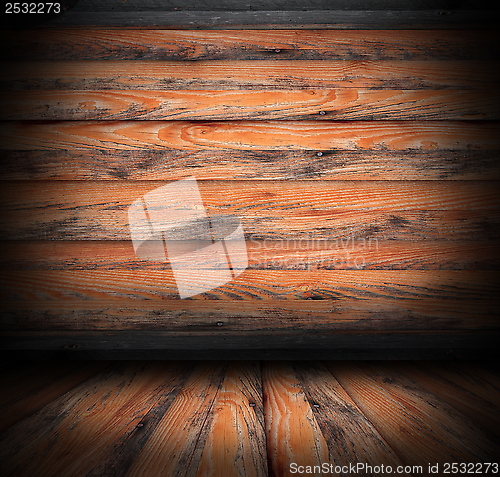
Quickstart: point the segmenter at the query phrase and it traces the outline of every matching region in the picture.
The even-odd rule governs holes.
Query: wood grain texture
[[[300,466],[313,466],[328,462],[328,446],[298,380],[289,364],[282,362],[272,362],[265,365],[262,371],[264,402],[264,410],[266,417],[266,433],[268,448],[269,472],[272,477],[293,475],[290,464],[294,463]]]
[[[229,363],[225,378],[214,406],[212,423],[200,461],[197,476],[202,477],[217,477],[222,474],[229,477],[262,477],[267,476],[267,457],[262,396],[262,384],[260,366],[260,362],[241,362],[237,361]]]
[[[498,274],[492,271],[400,271],[396,274],[390,271],[364,271],[342,270],[309,272],[287,271],[247,271],[235,280],[212,291],[197,295],[191,300],[246,300],[247,304],[241,303],[241,314],[246,307],[253,308],[252,301],[266,299],[302,302],[310,298],[335,300],[330,304],[335,310],[336,300],[340,306],[344,300],[367,300],[366,305],[374,311],[378,305],[395,304],[390,300],[399,299],[401,307],[405,306],[405,300],[410,302],[421,301],[428,307],[438,305],[446,309],[450,301],[460,301],[465,308],[469,299],[474,306],[482,302],[483,306],[476,310],[477,314],[496,313],[495,306],[499,285]],[[45,306],[51,306],[51,300],[76,300],[77,304],[81,300],[94,301],[102,307],[100,301],[116,301],[115,308],[120,301],[124,305],[139,306],[122,300],[179,300],[173,275],[165,272],[149,271],[99,271],[12,271],[2,272],[2,299],[12,301],[45,302]],[[469,312],[474,313],[474,308],[469,308]],[[206,306],[217,307],[217,303]]]
[[[206,443],[208,434],[213,416],[215,403],[226,371],[226,365],[222,363],[205,362],[197,366],[177,395],[174,401],[160,421],[127,472],[127,477],[139,476],[143,477],[163,475],[176,476],[193,476],[197,474],[201,455]]]
[[[53,150],[0,150],[0,180],[29,180],[178,180],[195,173],[198,180],[225,180],[228,176],[237,180],[387,180],[500,180],[500,165],[498,150],[431,150],[427,149],[399,150],[338,150],[334,149],[314,151],[280,149],[274,150],[238,150],[232,149],[192,150],[179,150],[166,147],[162,149],[145,149],[125,150],[121,149]]]
[[[117,4],[112,0],[83,0],[77,5],[72,5],[72,11],[83,12],[109,12],[114,10],[124,12],[133,12],[140,8],[147,11],[204,11],[207,6],[206,2],[202,0],[194,0],[187,6],[180,0],[166,0],[162,2],[155,0],[132,0],[124,4]],[[319,0],[305,8],[299,0],[290,0],[286,2],[282,0],[256,0],[253,7],[262,11],[282,10],[285,4],[290,7],[290,11],[310,11],[335,8],[349,10],[356,10],[364,5],[363,0]],[[395,0],[378,0],[372,4],[375,10],[386,10],[393,9],[399,11],[405,11],[411,8],[417,10],[426,10],[429,6],[425,0],[407,0],[403,2]],[[223,11],[248,11],[248,4],[243,0],[212,0],[211,5],[214,12]],[[488,10],[492,9],[491,4],[481,1],[463,0],[460,4],[460,10],[473,10],[478,8]],[[450,5],[444,0],[435,0],[435,8],[445,8]]]
[[[500,94],[496,91],[462,91],[440,90],[436,91],[372,90],[350,88],[301,91],[173,91],[169,92],[133,91],[22,91],[11,91],[0,99],[0,120],[7,120],[163,120],[230,120],[263,119],[295,119],[378,120],[382,119],[407,120],[461,120],[465,119],[488,120],[500,120]]]
[[[371,423],[325,366],[320,362],[293,362],[293,368],[310,405],[328,446],[329,455],[328,463],[344,467],[356,462],[377,466],[381,465],[395,467],[402,464],[400,460]]]
[[[422,368],[441,377],[446,382],[451,382],[486,401],[498,409],[500,408],[500,387],[498,377],[498,372],[487,371],[476,365],[480,363],[463,363],[463,366],[453,362],[437,363],[426,361],[420,363]]]
[[[223,122],[154,121],[57,121],[53,122],[4,122],[0,131],[1,146],[4,150],[111,149],[158,149],[169,148],[190,150],[194,149],[279,150],[287,149],[298,150],[384,150],[394,151],[415,150],[499,150],[498,122],[432,121],[342,121],[336,122],[314,121],[245,121]]]
[[[434,241],[356,240],[332,241],[316,239],[317,240],[292,240],[284,242],[268,240],[263,241],[253,240],[247,242],[248,269],[257,270],[341,270],[345,269],[374,270],[496,270],[500,263],[500,255],[496,240],[446,241]],[[147,261],[137,258],[129,241],[1,241],[0,246],[0,270],[164,270],[170,268],[164,261]]]
[[[11,273],[5,273],[2,318],[4,337],[1,345],[3,350],[42,350],[73,354],[105,352],[108,357],[118,350],[159,350],[163,359],[195,359],[207,349],[212,351],[201,355],[229,359],[249,359],[266,356],[276,359],[286,351],[297,359],[303,359],[304,353],[316,359],[345,357],[397,357],[400,349],[407,358],[420,349],[420,356],[446,358],[453,356],[477,359],[496,352],[498,321],[498,274],[494,272],[480,274],[460,271],[449,274],[426,272],[411,276],[407,271],[398,272],[398,276],[381,272],[371,276],[369,271],[361,271],[357,276],[335,273],[330,284],[325,283],[325,272],[316,274],[321,283],[316,283],[312,273],[288,272],[284,275],[265,274],[259,283],[246,272],[239,284],[234,282],[186,302],[177,299],[177,290],[172,276],[167,286],[165,275],[151,276],[149,282],[139,273],[104,278],[92,272],[83,280],[81,275],[48,276],[44,275],[24,277]]]
[[[24,363],[11,374],[6,370],[1,373],[2,379],[9,385],[3,387],[0,396],[0,407],[2,411],[2,419],[0,423],[0,433],[29,416],[37,412],[42,408],[87,380],[108,366],[105,362],[87,362],[83,364],[69,361],[65,362],[50,361],[36,363],[30,362]]]
[[[289,464],[295,458],[302,459],[298,463],[315,462],[341,466],[360,462],[371,465],[391,465],[394,474],[398,465],[423,465],[423,472],[414,471],[412,475],[427,475],[428,462],[440,452],[442,461],[454,462],[466,457],[471,462],[484,459],[487,452],[498,447],[477,424],[449,405],[449,401],[473,404],[472,392],[490,394],[498,402],[499,373],[478,362],[384,362],[278,361],[221,363],[147,362],[102,363],[106,369],[60,396],[54,396],[40,411],[32,410],[26,418],[1,434],[2,475],[73,476],[134,475],[134,466],[138,459],[148,475],[161,471],[164,454],[174,454],[172,474],[203,476],[255,475],[248,464],[252,462],[267,466],[260,475],[291,475]],[[31,362],[7,368],[3,374],[17,390],[24,389],[26,402],[39,396],[39,387],[49,389],[60,371],[66,376],[75,365]],[[433,390],[406,376],[404,370],[417,369],[435,384]],[[465,377],[465,386],[451,385],[442,374]],[[84,363],[77,366],[81,373],[93,374],[96,363]],[[233,459],[251,446],[254,460]],[[333,377],[330,370],[341,377],[343,384]],[[334,471],[315,475],[343,475]],[[195,442],[181,438],[193,434]],[[387,443],[392,439],[397,444],[393,448]],[[432,373],[425,371],[431,364],[434,369]],[[165,434],[168,427],[173,427],[173,433]],[[232,469],[242,469],[246,471],[232,473]]]
[[[155,0],[132,0],[124,4],[117,4],[112,0],[83,0],[77,5],[72,5],[72,11],[85,12],[107,12],[115,10],[125,12],[135,11],[140,8],[149,11],[204,11],[207,5],[204,0],[194,0],[187,6],[180,0],[166,0],[162,2]],[[305,8],[299,0],[290,0],[286,3],[282,0],[256,0],[254,6],[262,11],[271,10],[280,10],[285,4],[290,7],[290,11],[312,11],[320,9],[329,9],[336,8],[348,10],[356,10],[364,5],[363,0],[319,0]],[[399,11],[405,11],[411,8],[417,10],[426,10],[429,6],[425,0],[407,0],[403,2],[396,0],[377,0],[373,5],[374,10],[386,10],[393,9]],[[214,11],[247,11],[249,5],[243,0],[214,0],[210,3]],[[489,2],[468,0],[462,0],[459,7],[463,10],[473,10],[478,8],[489,11],[493,8]],[[444,8],[450,5],[444,0],[435,0],[435,8]]]
[[[110,472],[123,475],[128,465],[122,466],[124,456],[126,461],[134,458],[137,451],[127,447],[128,456],[122,454],[128,439],[137,440],[136,434],[146,435],[151,433],[149,426],[155,427],[154,419],[148,422],[149,411],[158,406],[167,407],[176,395],[182,376],[183,367],[163,364],[122,363],[97,375],[10,429],[2,435],[1,449],[4,475],[32,475],[34,471],[39,476],[58,475],[105,475]],[[108,466],[114,462],[118,465],[113,469]]]
[[[211,12],[145,12],[135,23],[123,12],[97,14],[97,10],[66,15],[37,31],[4,33],[0,110],[1,244],[1,348],[11,354],[42,353],[67,359],[123,357],[200,359],[277,358],[281,351],[291,359],[401,357],[482,358],[496,355],[498,338],[499,257],[495,244],[500,235],[499,96],[498,36],[484,26],[494,24],[495,12],[481,13],[490,23],[477,24],[477,12],[384,11],[374,12],[293,12]],[[148,408],[145,434],[136,433],[120,415],[115,433],[106,436],[100,467],[85,468],[89,475],[115,474],[148,475],[217,475],[216,459],[235,474],[265,475],[265,460],[251,452],[242,434],[263,425],[259,413],[245,407],[249,388],[257,390],[258,372],[206,366],[197,368],[189,382],[187,396]],[[181,300],[169,263],[139,261],[132,252],[127,211],[132,202],[152,189],[189,176],[196,176],[208,214],[237,215],[246,233],[249,268],[236,280],[189,300]],[[451,427],[452,447],[443,446],[447,416],[460,411],[486,425],[487,414],[474,408],[471,395],[458,395],[463,387],[433,372],[398,378],[403,389],[437,390],[443,406],[433,413],[432,402],[422,412],[445,422],[437,431],[440,448],[474,456],[494,426],[466,451],[457,443],[465,430]],[[321,442],[328,458],[343,461],[325,416],[300,404],[299,411],[313,417],[309,442]],[[304,374],[291,367],[300,399],[307,395],[328,401],[328,396],[342,396],[342,406],[353,405],[333,377],[321,368],[328,385],[321,396]],[[376,424],[349,409],[370,442],[385,442],[401,459],[400,451]],[[416,31],[429,25],[463,26],[466,19],[471,27],[470,31]],[[122,20],[130,29],[77,29],[95,21],[116,26]],[[413,433],[404,408],[396,408],[396,421]],[[214,272],[209,256],[197,274],[208,279]],[[365,452],[345,438],[343,444],[353,456]],[[191,371],[175,371],[175,390]],[[404,31],[380,30],[409,24],[413,19],[415,27]],[[296,31],[271,29],[288,21]],[[289,418],[275,414],[279,428]],[[348,31],[361,22],[367,30]],[[249,28],[233,30],[244,19]],[[473,425],[467,447],[478,430]],[[288,457],[296,453],[278,445]],[[406,393],[401,400],[415,403]],[[192,413],[198,425],[190,427]]]
[[[56,302],[32,299],[4,301],[1,312],[1,327],[3,331],[13,333],[17,331],[66,332],[78,330],[115,332],[141,330],[150,331],[161,330],[167,332],[211,337],[233,334],[250,337],[275,333],[301,337],[308,334],[343,331],[354,331],[361,333],[368,331],[394,331],[432,333],[442,330],[467,331],[485,331],[498,329],[498,302],[497,298],[445,299],[415,299],[399,297],[343,298],[334,301],[325,299],[319,293],[300,289],[296,295],[297,300],[279,300],[266,299],[252,302],[232,299],[218,300],[193,300],[188,303],[177,300],[168,301],[160,300],[136,301],[60,299]]]
[[[255,89],[260,90],[326,88],[379,88],[411,90],[420,89],[492,89],[497,88],[500,62],[463,60],[412,60],[406,61],[374,60],[290,60],[285,62],[280,60],[259,61],[249,60],[202,60],[189,63],[182,61],[56,61],[4,62],[0,85],[2,90],[159,90],[220,90]]]
[[[0,41],[3,46],[0,56],[4,60],[32,61],[49,60],[169,60],[267,60],[272,59],[341,60],[497,60],[499,38],[492,30],[362,30],[358,31],[318,30],[220,30],[216,31],[166,30],[88,29],[59,29],[55,30],[0,31]]]
[[[396,239],[417,240],[446,238],[455,240],[496,238],[498,233],[498,208],[500,193],[495,181],[411,181],[337,181],[333,182],[301,181],[292,189],[287,181],[209,181],[198,183],[208,215],[235,215],[240,218],[247,240],[277,239],[281,240],[314,239],[342,240]],[[128,208],[134,200],[165,183],[158,181],[97,182],[59,181],[3,182],[0,236],[1,240],[130,240]]]
[[[458,386],[452,382],[445,379],[440,375],[412,363],[395,363],[392,368],[402,374],[407,376],[437,397],[443,402],[447,403],[465,415],[483,429],[491,433],[493,440],[500,438],[500,409],[496,406],[478,396],[472,392],[468,391],[469,385],[466,388]]]
[[[363,363],[327,363],[328,368],[371,422],[406,465],[420,465],[424,462],[433,462],[442,464],[446,462],[473,462],[494,460],[498,454],[498,447],[481,428],[460,412],[440,400],[410,379],[381,364]],[[425,467],[422,475],[429,475]],[[429,426],[426,422],[433,422],[434,426]]]
[[[286,5],[281,4],[278,10],[248,10],[246,6],[243,11],[215,11],[210,10],[182,11],[142,11],[139,17],[136,12],[105,10],[105,14],[97,8],[85,12],[71,11],[67,12],[62,16],[42,25],[43,28],[101,28],[176,29],[278,29],[338,29],[342,30],[357,29],[474,29],[495,28],[498,22],[498,12],[494,10],[457,9],[453,10],[373,10],[309,10],[303,11],[302,7],[297,10],[284,10]]]

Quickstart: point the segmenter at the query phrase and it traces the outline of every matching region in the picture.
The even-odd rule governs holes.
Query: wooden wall
[[[0,247],[2,348],[17,356],[83,358],[366,358],[473,358],[494,356],[499,336],[499,152],[498,33],[487,26],[499,12],[468,10],[427,10],[423,6],[394,15],[389,8],[366,12],[319,8],[302,11],[223,11],[207,17],[198,11],[138,12],[104,12],[82,1],[64,15],[32,29],[2,30],[1,122],[1,210]],[[208,213],[239,216],[244,228],[250,267],[234,281],[202,295],[180,301],[169,264],[136,259],[128,230],[127,209],[133,201],[154,188],[190,176],[196,176]]]

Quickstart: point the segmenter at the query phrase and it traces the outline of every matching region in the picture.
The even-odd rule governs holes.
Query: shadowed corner
[[[36,28],[64,15],[68,11],[72,9],[78,4],[79,0],[58,0],[57,2],[45,3],[41,4],[38,2],[23,2],[28,5],[28,13],[21,12],[14,13],[14,1],[11,8],[7,10],[6,6],[7,2],[2,2],[2,14],[1,18],[0,29],[5,30],[22,30]],[[21,3],[16,4],[21,8]],[[33,11],[33,5],[37,6]],[[51,4],[50,11],[48,9]]]

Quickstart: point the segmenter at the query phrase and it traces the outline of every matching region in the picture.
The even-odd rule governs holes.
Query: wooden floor
[[[361,464],[373,466],[360,471],[358,475],[378,475],[375,466],[403,467],[403,475],[429,475],[428,464],[439,465],[439,475],[444,475],[445,463],[498,463],[500,451],[500,367],[482,362],[454,362],[268,361],[197,362],[181,361],[49,362],[24,362],[3,369],[0,402],[2,412],[0,446],[3,476],[215,476],[356,475],[345,466]],[[330,472],[307,473],[307,466],[328,464]]]

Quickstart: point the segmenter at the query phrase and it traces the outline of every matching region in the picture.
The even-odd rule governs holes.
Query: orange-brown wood
[[[88,60],[111,59],[173,60],[227,59],[264,59],[281,58],[288,60],[292,58],[303,59],[364,59],[377,60],[386,59],[399,60],[436,58],[440,60],[457,59],[497,59],[498,36],[491,30],[397,30],[248,30],[142,30],[121,28],[112,30],[100,29],[73,29],[17,31],[0,32],[0,38],[5,46],[1,57],[19,60]]]
[[[59,149],[129,149],[160,149],[166,148],[187,149],[210,149],[265,150],[301,149],[317,151],[334,149],[339,150],[426,150],[430,151],[443,149],[454,150],[499,150],[498,122],[472,123],[453,121],[357,121],[353,122],[295,121],[246,121],[224,122],[154,121],[63,121],[59,122],[8,122],[1,125],[1,149],[25,150],[40,149],[44,150]]]
[[[41,409],[64,394],[93,376],[109,365],[105,362],[87,362],[83,364],[73,361],[44,361],[36,363],[31,361],[23,363],[21,367],[17,367],[12,375],[7,370],[1,373],[1,378],[5,384],[0,395],[0,407],[3,416],[0,422],[0,432],[4,431],[13,425]]]
[[[267,476],[267,454],[265,436],[260,363],[235,361],[228,364],[226,375],[214,406],[212,424],[200,460],[197,477],[219,477],[222,473],[228,477],[262,477]]]
[[[271,476],[289,476],[294,475],[292,464],[299,466],[308,467],[321,466],[323,462],[328,462],[329,455],[327,443],[314,416],[311,406],[301,388],[300,383],[289,364],[282,362],[269,362],[263,368],[262,374],[263,378],[264,410],[266,417],[266,433]],[[335,473],[327,473],[326,475],[335,475]]]
[[[500,384],[498,380],[498,372],[490,372],[478,366],[478,362],[473,363],[435,362],[424,361],[419,365],[424,369],[441,377],[446,382],[451,382],[486,401],[493,405],[498,410],[500,407]]]
[[[481,426],[450,405],[450,400],[473,407],[473,394],[489,393],[498,404],[500,373],[475,362],[433,362],[433,373],[424,372],[420,362],[293,362],[232,362],[227,368],[220,362],[193,363],[161,362],[111,363],[97,375],[79,384],[75,381],[64,395],[53,395],[41,410],[31,409],[24,420],[8,428],[1,436],[2,475],[30,476],[153,475],[216,476],[237,475],[295,475],[290,464],[327,464],[331,473],[312,469],[309,475],[342,475],[348,473],[334,467],[355,465],[390,466],[395,474],[399,465],[422,466],[422,470],[402,468],[403,475],[429,475],[428,465],[440,464],[441,475],[444,462],[495,462],[498,446]],[[31,362],[12,368],[7,366],[4,377],[22,370],[13,386],[26,392],[25,401],[29,402],[39,394],[39,389],[28,382],[31,375],[39,386],[48,390],[57,371],[71,370],[69,364],[40,369],[40,364]],[[410,379],[406,372],[416,369],[439,394],[432,392],[422,381]],[[81,363],[77,368],[90,376],[95,369],[95,363]],[[465,386],[450,385],[449,379],[439,377],[442,373],[460,378]],[[251,472],[259,466],[261,473]],[[485,405],[480,399],[476,407]]]
[[[102,475],[111,472],[123,475],[140,448],[141,441],[156,428],[157,418],[153,415],[159,411],[158,406],[168,407],[183,381],[182,374],[185,370],[179,364],[153,363],[122,363],[97,375],[11,428],[2,435],[0,450],[2,456],[3,470],[6,474],[47,476],[52,475]]]
[[[466,91],[440,90],[373,90],[349,88],[294,91],[154,91],[11,91],[0,99],[0,120],[84,120],[88,119],[113,120],[228,120],[257,119],[279,119],[392,120],[444,120],[500,120],[500,96],[497,90]]]
[[[445,295],[446,300],[484,299],[486,304],[497,296],[500,281],[495,271],[426,271],[413,271],[401,270],[396,273],[390,271],[350,270],[284,271],[264,270],[247,270],[232,281],[204,294],[197,295],[192,299],[245,299],[250,301],[263,299],[304,300],[308,295],[339,300],[354,298],[370,300],[372,306],[379,300],[397,298],[440,302]],[[177,289],[172,272],[167,270],[71,270],[31,270],[27,271],[1,271],[2,297],[7,300],[55,300],[66,299],[113,300],[134,299],[138,300],[165,299],[178,299]],[[200,270],[198,276],[210,279],[214,272],[209,270]]]
[[[500,163],[497,150],[431,150],[427,149],[411,150],[298,150],[290,149],[268,150],[204,149],[199,150],[157,149],[106,149],[67,150],[0,150],[0,161],[3,173],[0,180],[136,180],[178,180],[195,173],[198,180],[224,180],[230,177],[235,180],[413,180],[500,180]]]
[[[365,349],[409,349],[460,357],[461,348],[469,357],[486,349],[493,351],[498,329],[498,253],[494,245],[500,230],[498,103],[498,39],[492,31],[267,31],[69,30],[2,33],[5,63],[0,85],[5,93],[0,104],[0,158],[2,175],[0,239],[8,243],[0,260],[2,271],[2,323],[5,348],[12,351],[42,349],[65,356],[75,353],[157,349],[165,353],[208,353],[206,346],[218,346],[237,355],[241,349],[296,349],[351,350],[354,357],[365,356]],[[132,202],[154,188],[189,176],[196,176],[208,213],[238,215],[246,233],[249,267],[238,279],[191,300],[180,300],[169,262],[141,262],[133,254],[126,211]],[[209,256],[197,274],[208,279],[213,272]],[[227,430],[236,457],[240,455],[232,428]],[[216,447],[215,440],[207,448],[204,467]],[[203,441],[211,425],[208,421],[198,435]],[[141,463],[151,473],[158,470],[148,462]]]
[[[487,292],[480,298],[481,292],[468,292],[463,286],[459,288],[455,298],[404,298],[393,292],[394,297],[381,297],[376,284],[371,290],[361,290],[358,297],[353,291],[351,296],[329,299],[317,289],[310,289],[307,275],[303,276],[304,282],[289,300],[274,300],[265,297],[261,300],[241,300],[234,297],[249,298],[249,292],[238,294],[234,288],[226,295],[220,292],[208,296],[225,298],[220,300],[199,299],[190,301],[155,299],[137,301],[133,299],[117,299],[81,300],[78,296],[73,299],[43,300],[43,295],[37,294],[42,299],[4,300],[2,307],[2,329],[5,337],[23,333],[27,336],[46,336],[48,340],[52,334],[67,335],[69,344],[75,331],[89,332],[146,331],[161,331],[174,336],[220,336],[226,334],[233,334],[250,338],[285,334],[300,337],[308,334],[321,333],[355,332],[361,337],[368,332],[383,332],[400,331],[410,336],[410,332],[437,334],[453,331],[458,333],[480,331],[488,332],[498,330],[498,300]],[[476,297],[466,298],[460,295],[460,291]]]
[[[276,89],[341,88],[433,89],[494,89],[498,82],[499,63],[494,61],[436,60],[391,61],[355,60],[289,60],[251,61],[247,60],[225,61],[214,60],[190,62],[176,61],[55,61],[5,62],[0,84],[3,90],[57,89],[68,90],[102,90],[104,84],[106,89],[131,90],[226,90],[245,89],[272,90]]]
[[[439,463],[442,467],[445,462],[486,462],[496,458],[498,447],[484,431],[467,417],[409,379],[398,373],[388,365],[365,363],[340,363],[328,362],[327,366],[335,377],[391,447],[401,458],[406,465],[418,465],[424,463]],[[430,475],[428,468],[424,467],[419,474]]]
[[[401,270],[440,270],[495,269],[499,266],[500,256],[496,240],[444,241],[434,241],[426,240],[412,241],[348,239],[342,241],[314,239],[281,241],[265,240],[250,240],[241,246],[247,249],[248,268],[256,270],[261,269],[290,270],[342,269]],[[101,269],[116,270],[125,269],[163,270],[167,268],[165,261],[147,261],[137,258],[129,241],[3,241],[0,244],[0,268],[6,270],[92,270]]]
[[[407,376],[444,402],[463,413],[482,428],[490,432],[496,439],[500,438],[500,409],[495,405],[469,391],[470,385],[465,388],[461,387],[424,367],[409,363],[402,362],[391,365],[393,369]]]
[[[374,466],[390,466],[395,468],[403,463],[381,436],[376,429],[325,366],[322,362],[299,361],[292,364],[304,392],[311,406],[322,433],[328,444],[329,454],[328,463],[349,468],[349,464],[362,463]]]
[[[338,241],[400,239],[412,240],[433,239],[487,239],[497,237],[498,209],[500,193],[495,181],[469,181],[461,183],[456,181],[337,181],[333,182],[301,181],[292,189],[287,181],[199,181],[199,188],[208,214],[234,214],[240,218],[247,240],[275,239],[284,240],[298,240],[325,239]],[[128,209],[132,202],[150,191],[167,183],[158,181],[95,182],[61,181],[14,181],[2,183],[2,220],[0,235],[1,240],[54,239],[89,240],[130,240]],[[187,235],[182,239],[189,240],[191,236]]]
[[[149,438],[125,475],[129,477],[139,476],[144,477],[163,475],[173,476],[196,476],[200,462],[200,458],[206,443],[207,437],[213,417],[215,405],[225,372],[225,367],[223,363],[206,362],[199,365],[193,372],[177,395],[172,404],[159,422]]]

